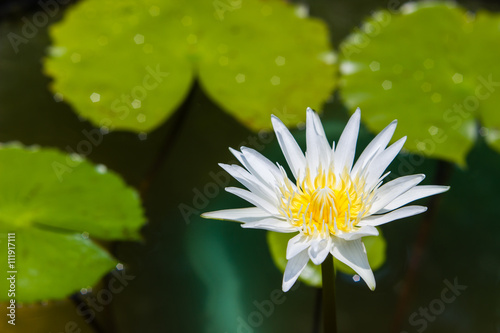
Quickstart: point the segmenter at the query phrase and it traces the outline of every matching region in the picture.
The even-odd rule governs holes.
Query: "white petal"
[[[371,290],[375,290],[376,284],[375,279],[367,258],[366,250],[364,245],[360,239],[348,241],[338,238],[334,239],[334,245],[331,251],[332,255],[339,260],[353,269],[366,283]]]
[[[219,163],[219,167],[220,166],[233,177],[249,190],[253,193],[259,196],[265,200],[275,204],[276,206],[278,203],[278,198],[276,194],[266,185],[265,185],[253,175],[251,174],[243,168],[237,165],[230,165]]]
[[[292,225],[286,221],[275,218],[265,218],[254,222],[250,222],[240,225],[244,228],[260,229],[272,231],[276,232],[287,233],[297,232],[298,228]]]
[[[296,141],[291,134],[287,127],[282,123],[280,119],[273,115],[271,117],[272,122],[279,144],[293,175],[297,179],[298,175],[304,173],[306,165],[306,160],[302,151]]]
[[[394,120],[377,135],[368,145],[363,151],[356,162],[351,172],[354,177],[357,173],[362,170],[371,159],[374,156],[379,152],[383,151],[386,147],[393,135],[397,125],[397,120]]]
[[[402,194],[395,199],[386,206],[385,206],[381,212],[387,212],[398,208],[402,206],[415,200],[445,192],[450,188],[449,186],[429,185],[422,185],[420,186],[416,186],[412,188],[406,192]]]
[[[360,228],[355,231],[356,232],[343,233],[336,235],[339,238],[341,238],[347,241],[352,240],[358,239],[367,236],[378,236],[379,232],[377,228],[373,226],[367,225],[365,225]]]
[[[276,206],[263,199],[257,195],[249,191],[239,188],[232,187],[228,187],[224,190],[237,196],[268,212],[272,215],[280,215],[280,214]]]
[[[418,174],[416,175],[412,175],[400,177],[393,180],[385,184],[377,190],[375,195],[374,200],[367,214],[374,214],[383,208],[391,202],[396,198],[418,184],[425,178],[425,174]]]
[[[411,216],[425,212],[427,209],[427,207],[421,206],[407,206],[382,215],[374,215],[364,218],[360,221],[358,225],[363,226],[365,225],[376,226],[399,219]]]
[[[342,174],[345,169],[350,173],[353,162],[358,135],[360,123],[360,119],[361,113],[358,107],[354,114],[352,115],[343,131],[337,144],[334,156],[334,163],[335,173],[338,175]]]
[[[298,234],[289,240],[288,242],[286,254],[286,259],[288,260],[290,259],[309,247],[311,242],[312,238],[307,236],[303,234]]]
[[[309,259],[307,250],[305,250],[300,253],[294,257],[289,260],[286,266],[283,278],[283,282],[282,287],[283,291],[286,292],[291,288],[306,266]]]
[[[248,165],[247,167],[246,162],[243,158],[243,154],[241,152],[234,149],[230,147],[229,146],[229,151],[233,154],[242,165],[248,170]]]
[[[306,132],[307,158],[308,167],[310,168],[311,176],[313,180],[316,175],[320,164],[324,168],[328,167],[330,162],[329,159],[331,149],[329,145],[322,125],[318,115],[311,109],[307,107]]]
[[[406,141],[406,137],[403,137],[383,151],[379,153],[374,157],[367,170],[366,189],[369,190],[373,188],[379,181],[380,176],[381,176],[400,151]]]
[[[282,182],[283,176],[280,171],[278,167],[260,153],[253,149],[245,147],[242,147],[241,150],[243,155],[242,158],[245,162],[244,166],[245,165],[248,170],[263,183],[268,185],[272,189],[273,189]]]
[[[309,248],[308,253],[311,260],[315,265],[319,265],[320,264],[325,260],[329,253],[331,249],[332,244],[331,237],[326,237],[328,238],[321,238],[314,240]]]
[[[265,218],[272,217],[269,213],[257,207],[253,207],[249,208],[229,209],[203,213],[201,216],[204,218],[211,219],[234,221],[246,223],[247,222],[254,222]]]

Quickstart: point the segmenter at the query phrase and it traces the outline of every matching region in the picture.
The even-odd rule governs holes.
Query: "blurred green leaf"
[[[408,150],[432,157],[448,160],[463,165],[467,154],[476,139],[476,119],[480,119],[486,127],[498,130],[500,115],[497,111],[500,100],[500,71],[497,65],[499,54],[490,48],[500,39],[500,16],[479,12],[475,18],[462,8],[450,3],[410,3],[402,7],[400,12],[378,11],[341,44],[342,97],[350,109],[361,108],[366,125],[374,132],[378,132],[394,119],[400,120],[395,138],[407,134],[409,138],[405,146]]]
[[[62,95],[78,114],[88,119],[96,126],[141,132],[151,130],[167,119],[182,102],[188,92],[193,80],[194,67],[188,56],[191,52],[186,42],[186,28],[182,29],[177,6],[172,2],[163,2],[161,10],[150,1],[102,1],[90,0],[82,1],[66,11],[64,20],[50,28],[53,45],[45,64],[45,71],[55,78],[51,90]]]
[[[481,134],[485,136],[486,140],[490,146],[498,152],[500,152],[500,114],[499,110],[500,106],[500,70],[498,67],[498,61],[500,57],[500,53],[497,48],[492,48],[492,45],[498,45],[500,38],[500,15],[496,13],[495,14],[484,11],[481,11],[476,14],[476,18],[474,24],[474,32],[470,39],[469,45],[467,48],[471,58],[475,60],[472,67],[478,74],[478,78],[481,77],[481,82],[478,86],[482,86],[480,94],[486,97],[482,98],[475,93],[479,97],[480,103],[478,110],[479,114],[478,116],[483,127]]]
[[[299,17],[300,8],[277,0],[270,1],[254,0],[236,1],[222,0],[213,2],[199,0],[186,2],[150,0],[136,1],[87,0],[80,2],[68,10],[64,19],[50,29],[53,45],[45,64],[45,71],[55,78],[51,89],[74,107],[75,111],[97,126],[140,132],[150,131],[166,120],[183,101],[197,75],[204,89],[220,106],[251,129],[269,128],[269,114],[276,113],[288,126],[303,122],[307,106],[319,109],[335,87],[336,58],[329,44],[328,32],[324,23],[316,19]]]
[[[286,256],[286,250],[288,242],[291,238],[290,234],[273,232],[267,232],[267,240],[272,259],[281,272],[284,272],[287,263]],[[366,248],[369,262],[372,270],[376,270],[382,266],[386,258],[386,243],[382,233],[378,236],[370,236],[362,238]],[[321,266],[319,265],[314,265],[310,260],[298,279],[310,286],[317,287],[322,287]],[[356,273],[348,266],[334,258],[336,270],[346,274],[355,275]]]
[[[13,231],[36,227],[56,229],[68,232],[86,232],[92,237],[108,240],[139,240],[139,229],[145,221],[137,192],[128,187],[115,173],[106,170],[103,165],[95,166],[76,155],[67,155],[52,149],[25,149],[17,145],[5,145],[0,150],[0,220],[0,231]]]
[[[137,193],[126,185],[116,174],[107,171],[103,165],[95,166],[75,155],[67,155],[52,149],[25,148],[17,144],[9,144],[0,147],[0,231],[3,247],[8,233],[16,233],[16,258],[18,269],[18,287],[23,290],[16,296],[16,300],[23,302],[62,297],[82,288],[92,285],[101,276],[112,268],[115,262],[107,252],[91,241],[88,237],[106,240],[136,240],[140,238],[139,229],[145,221]],[[4,293],[0,300],[6,300],[8,294]]]
[[[200,62],[200,80],[207,93],[229,113],[253,129],[270,128],[269,114],[273,113],[280,117],[287,125],[296,125],[305,119],[305,110],[308,106],[319,110],[325,100],[329,98],[335,86],[336,68],[334,64],[336,57],[331,49],[326,25],[318,19],[297,17],[298,8],[281,1],[242,0],[242,9],[226,13],[222,22],[207,20],[206,25],[210,27],[202,41],[204,50]]]
[[[116,265],[116,261],[102,248],[90,240],[84,238],[81,234],[54,232],[37,228],[30,228],[16,232],[15,241],[10,243],[15,244],[16,264],[15,298],[17,302],[30,302],[53,299],[61,299],[81,289],[94,285],[104,274],[108,272]],[[0,281],[0,288],[5,291],[0,297],[0,301],[10,301],[7,292],[10,288],[10,280],[6,280],[11,274],[7,273]],[[7,234],[0,231],[0,243],[3,249],[7,249]],[[4,272],[13,271],[7,267],[7,259],[2,267]]]

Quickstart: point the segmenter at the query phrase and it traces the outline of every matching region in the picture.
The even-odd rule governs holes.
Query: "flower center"
[[[317,232],[323,235],[328,233],[332,235],[351,232],[357,230],[356,226],[367,210],[367,203],[371,197],[363,193],[364,183],[363,179],[352,180],[350,175],[346,173],[340,177],[336,177],[332,167],[326,171],[320,170],[314,178],[308,169],[304,178],[297,181],[296,187],[286,178],[285,185],[281,187],[281,211],[291,223],[298,227],[302,227],[304,234],[311,235]]]

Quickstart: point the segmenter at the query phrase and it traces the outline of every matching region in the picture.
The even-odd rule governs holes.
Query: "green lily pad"
[[[13,269],[8,267],[6,262],[3,266],[0,282],[0,288],[6,291],[0,297],[0,301],[9,302],[10,298],[7,292],[11,287],[7,277],[15,276],[15,286],[14,290],[16,302],[31,302],[52,299],[61,299],[82,288],[86,288],[97,283],[102,276],[113,268],[117,262],[102,248],[89,239],[85,239],[81,234],[75,234],[55,232],[34,228],[29,228],[15,233],[15,241],[8,242],[15,245],[15,262]],[[3,249],[7,249],[8,238],[6,233],[0,231],[0,244]],[[17,273],[9,273],[13,270]]]
[[[467,51],[471,53],[471,57],[478,56],[476,53],[480,47],[484,50],[480,56],[480,60],[474,62],[474,70],[480,73],[477,78],[480,82],[477,87],[482,87],[479,95],[484,95],[484,98],[478,96],[480,103],[478,110],[480,122],[483,127],[480,133],[485,136],[486,140],[490,146],[498,152],[500,152],[500,115],[499,111],[500,99],[500,71],[497,65],[500,54],[489,48],[490,45],[496,45],[500,39],[500,15],[491,13],[484,11],[480,11],[476,16],[473,34]]]
[[[273,232],[267,232],[267,240],[271,255],[272,258],[276,266],[283,272],[284,272],[287,263],[286,256],[286,250],[288,242],[291,238],[290,234]],[[362,238],[366,248],[369,262],[371,267],[374,271],[381,267],[384,263],[386,258],[386,243],[382,233],[378,236],[370,236]],[[314,265],[310,260],[299,277],[300,280],[310,286],[317,287],[322,287],[321,265]],[[357,274],[350,267],[334,258],[334,266],[336,270],[346,274],[353,275]]]
[[[18,273],[16,301],[27,302],[64,297],[81,288],[90,286],[117,263],[106,251],[91,240],[95,238],[105,240],[135,240],[140,239],[139,229],[145,221],[137,193],[126,185],[116,174],[108,171],[103,165],[96,166],[75,155],[66,155],[53,149],[25,148],[17,144],[10,144],[0,147],[0,233],[0,241],[2,248],[6,248],[7,233],[16,233],[16,265]],[[0,298],[0,302],[8,299],[5,292]],[[2,286],[6,280],[0,278]]]
[[[487,128],[497,129],[500,121],[498,106],[500,99],[500,71],[496,65],[499,54],[490,48],[500,39],[499,16],[480,12],[475,18],[459,6],[448,3],[424,3],[408,3],[398,12],[379,11],[366,21],[360,29],[347,38],[341,46],[341,72],[343,76],[341,83],[341,94],[347,106],[353,110],[358,106],[362,109],[364,122],[374,133],[379,131],[396,117],[399,121],[395,139],[407,134],[406,149],[432,157],[444,159],[463,165],[467,154],[476,140],[476,123],[479,118]]]
[[[96,126],[141,132],[150,130],[164,122],[182,102],[188,92],[193,80],[194,67],[188,56],[190,52],[187,48],[184,31],[173,32],[181,26],[176,7],[173,3],[163,2],[161,10],[150,1],[97,1],[92,0],[81,2],[67,10],[64,20],[50,27],[50,33],[53,43],[50,54],[45,63],[45,71],[55,78],[51,89],[72,106],[77,113],[88,119]]]
[[[137,193],[126,185],[118,176],[101,165],[95,166],[76,155],[67,155],[52,149],[25,149],[18,145],[7,145],[0,148],[0,221],[0,231],[13,231],[35,227],[71,232],[86,233],[91,237],[107,240],[136,240],[140,238],[139,229],[145,221]]]
[[[111,129],[141,132],[151,131],[167,119],[183,101],[196,77],[208,95],[225,110],[251,129],[269,127],[269,115],[273,112],[282,116],[282,120],[290,126],[304,121],[306,106],[319,109],[330,96],[335,85],[336,66],[325,23],[316,19],[301,17],[298,7],[278,0],[212,1],[197,0],[188,2],[149,0],[138,1],[84,0],[69,9],[64,19],[50,28],[53,45],[45,62],[45,72],[54,77],[52,88],[55,93],[73,106],[76,112],[96,125]]]

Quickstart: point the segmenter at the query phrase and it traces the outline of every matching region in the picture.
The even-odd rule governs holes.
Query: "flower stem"
[[[323,303],[323,325],[324,329],[323,333],[336,333],[337,331],[336,309],[335,300],[335,277],[334,262],[333,258],[330,253],[327,258],[323,262],[321,266],[322,276],[322,289],[323,293],[322,297]]]

